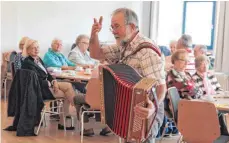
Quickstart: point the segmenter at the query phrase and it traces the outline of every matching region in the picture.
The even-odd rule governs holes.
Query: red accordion
[[[102,123],[107,124],[110,129],[117,135],[127,140],[128,141],[135,140],[140,142],[146,139],[150,135],[149,133],[155,118],[157,110],[156,99],[152,93],[152,89],[156,84],[156,80],[149,78],[143,78],[131,67],[127,65],[123,64],[115,64],[113,65],[100,66],[101,95],[101,117]],[[148,95],[154,102],[155,108],[156,106],[156,111],[154,115],[148,119],[144,120],[140,119],[136,114],[135,116],[134,107],[138,105],[145,107],[147,107],[146,100]]]

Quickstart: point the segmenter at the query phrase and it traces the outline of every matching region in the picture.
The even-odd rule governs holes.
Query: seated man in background
[[[51,48],[49,48],[47,53],[45,55],[43,60],[46,67],[57,67],[62,69],[63,70],[74,70],[76,65],[68,60],[61,52],[62,46],[62,41],[59,39],[55,39],[52,41]]]
[[[169,50],[167,46],[159,46],[159,47],[161,51],[164,55],[165,57],[166,55],[166,57],[171,55],[171,51]]]
[[[195,67],[197,71],[196,72],[192,77],[195,83],[195,86],[201,89],[204,96],[205,95],[212,95],[217,93],[221,93],[219,92],[223,90],[218,82],[216,77],[212,73],[208,72],[209,62],[209,61],[208,57],[204,55],[199,55],[201,56],[196,57],[195,62]]]
[[[195,61],[194,63],[195,58],[193,53],[192,44],[193,46],[192,41],[192,37],[190,35],[184,34],[179,38],[179,39],[177,43],[177,47],[176,45],[177,50],[180,49],[185,49],[188,53],[189,59],[189,63],[187,65],[185,70],[191,74],[191,75],[195,73]]]
[[[209,62],[209,68],[211,71],[214,67],[214,58],[207,55],[207,47],[204,45],[195,45],[194,50],[194,55],[196,59],[198,56],[204,55],[208,56],[210,64]]]
[[[68,56],[68,59],[73,63],[79,65],[81,65],[88,68],[93,68],[98,62],[98,61],[91,58],[90,55],[89,50],[88,52],[89,44],[89,37],[86,35],[79,35],[76,40],[76,47],[72,49]]]

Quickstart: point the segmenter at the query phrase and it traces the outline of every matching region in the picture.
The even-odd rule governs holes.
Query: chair
[[[95,78],[91,78],[88,83],[87,86],[87,91],[85,97],[85,101],[90,105],[90,109],[88,109],[83,106],[80,109],[80,113],[81,117],[80,118],[81,126],[80,130],[81,128],[81,143],[83,143],[83,137],[84,121],[84,117],[85,113],[100,113],[102,112],[97,110],[100,110],[101,101],[100,94],[100,83],[99,79]],[[84,110],[86,111],[83,111]]]
[[[12,64],[17,53],[16,51],[10,51],[12,52],[8,52],[8,54],[4,54],[6,55],[2,58],[4,58],[3,63],[5,62],[5,66],[3,66],[2,65],[2,69],[3,67],[6,69],[4,70],[3,70],[2,74],[4,74],[4,77],[2,81],[3,81],[4,89],[4,98],[6,101],[7,92],[6,94],[7,90],[7,80],[11,80],[11,81],[13,80],[12,71]],[[14,73],[15,75],[15,70]]]
[[[12,79],[14,77],[15,73],[15,69],[14,62],[11,62],[11,71]]]
[[[167,112],[166,116],[170,118],[170,119],[174,121],[176,127],[177,125],[177,116],[178,108],[178,104],[180,100],[180,95],[176,87],[170,87],[167,92],[168,93],[168,97],[170,105],[169,105],[172,115],[169,115]],[[163,136],[165,135],[165,130],[168,126],[168,124],[166,124],[164,129],[162,135],[160,142],[163,140]]]
[[[180,95],[176,87],[172,87],[168,89],[168,94],[169,100],[171,104],[171,107],[172,117],[176,124],[177,122],[177,116],[178,108],[178,104],[180,100]]]
[[[49,100],[45,100],[44,102],[45,104],[43,108],[41,113],[41,117],[38,128],[37,127],[36,135],[40,134],[39,133],[42,122],[43,122],[43,123],[46,128],[46,121],[45,114],[59,115],[62,114],[64,122],[64,127],[66,127],[65,118],[64,110],[63,109],[63,105],[64,99],[62,98],[57,98],[59,99]],[[54,106],[51,107],[49,106],[52,101],[52,104],[54,105],[54,102],[58,103],[57,104],[57,106]],[[58,111],[54,111],[55,107],[57,110]],[[64,128],[64,131],[66,131],[66,128]]]
[[[183,135],[183,139],[185,142],[198,143],[202,142],[205,143],[213,143],[211,142],[218,143],[222,143],[228,141],[227,139],[223,141],[221,140],[226,138],[224,137],[226,136],[220,136],[220,128],[218,116],[216,106],[212,103],[199,101],[181,100],[178,105],[178,128],[182,135]]]
[[[7,95],[7,80],[12,80],[13,78],[12,79],[12,74],[8,72],[7,71],[5,78],[3,79],[4,89],[4,97],[5,101],[7,98],[6,99]]]
[[[221,86],[222,89],[226,91],[229,91],[229,73],[215,72],[215,75],[218,81]]]
[[[101,107],[101,97],[100,80],[97,78],[91,78],[88,82],[87,87],[87,91],[85,97],[85,101],[90,105],[90,109],[88,109],[83,106],[80,109],[80,115],[81,115],[80,119],[81,127],[80,126],[81,132],[81,143],[83,143],[83,137],[84,121],[84,117],[85,113],[101,113],[101,111],[99,111]],[[122,140],[119,136],[119,143],[123,142],[122,141]],[[83,109],[85,110],[87,111],[83,111]]]

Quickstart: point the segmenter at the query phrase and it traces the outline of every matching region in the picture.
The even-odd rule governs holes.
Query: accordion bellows
[[[123,64],[113,64],[115,65],[100,66],[101,95],[101,117],[102,123],[107,124],[110,129],[117,135],[127,140],[127,141],[136,140],[140,141],[145,139],[149,134],[153,121],[152,118],[148,120],[143,120],[138,117],[134,112],[134,107],[137,105],[141,106],[146,107],[146,100],[147,96],[152,96],[152,87],[156,85],[156,80],[149,78],[143,78],[131,67],[127,65]]]

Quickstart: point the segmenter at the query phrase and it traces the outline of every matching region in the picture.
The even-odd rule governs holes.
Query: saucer
[[[85,75],[91,75],[93,73],[89,72],[84,72]]]

